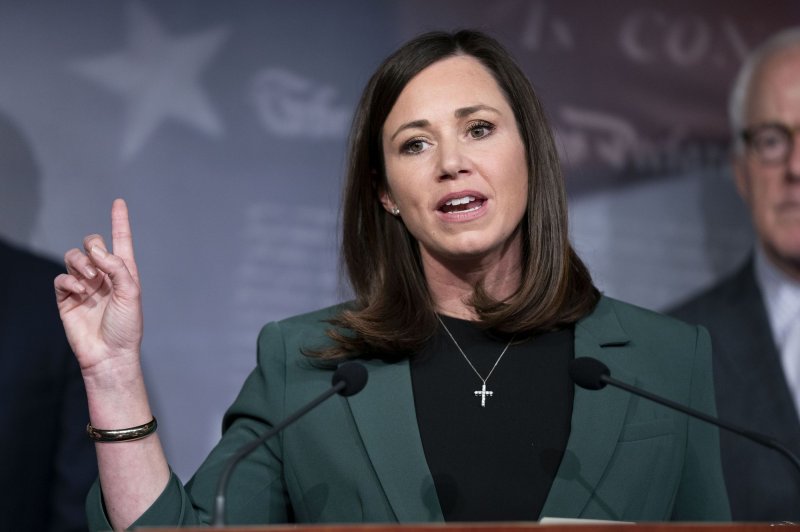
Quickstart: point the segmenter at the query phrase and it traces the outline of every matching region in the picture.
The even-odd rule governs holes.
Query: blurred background
[[[545,102],[565,165],[573,241],[605,294],[660,311],[733,269],[750,249],[751,227],[729,177],[727,111],[728,89],[744,54],[772,31],[800,23],[800,4],[795,0],[617,0],[603,3],[584,0],[388,0],[149,0],[0,0],[0,236],[57,259],[89,233],[100,232],[109,238],[109,208],[115,196],[129,202],[144,292],[145,318],[144,363],[161,433],[173,468],[185,482],[219,437],[221,417],[255,362],[255,336],[265,322],[325,306],[349,297],[337,260],[339,202],[347,131],[360,90],[381,60],[405,40],[427,30],[471,27],[491,32],[513,52]]]

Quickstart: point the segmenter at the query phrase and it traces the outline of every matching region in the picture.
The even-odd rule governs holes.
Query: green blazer
[[[444,520],[418,430],[408,361],[389,363],[377,360],[364,360],[370,376],[364,391],[352,397],[333,397],[250,455],[235,470],[228,491],[228,523],[235,524],[291,522],[357,523],[362,522],[435,522]],[[633,521],[700,520],[726,521],[731,518],[721,472],[717,429],[617,389],[587,391],[576,387],[570,436],[565,454],[541,514],[550,517],[574,517]],[[300,348],[327,344],[325,319],[337,312],[336,307],[266,325],[258,338],[258,364],[224,418],[222,439],[185,488],[174,474],[164,492],[133,526],[196,524],[209,521],[219,472],[230,455],[329,387],[332,371],[301,354]],[[709,338],[704,329],[604,297],[593,312],[575,326],[575,356],[592,356],[608,364],[614,377],[711,414],[715,413]],[[108,528],[97,485],[86,503],[94,529]]]

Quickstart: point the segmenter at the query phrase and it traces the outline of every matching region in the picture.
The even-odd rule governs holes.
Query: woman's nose
[[[440,179],[453,179],[468,174],[471,170],[471,161],[466,151],[466,147],[456,139],[441,140],[438,147],[439,163],[439,169]]]

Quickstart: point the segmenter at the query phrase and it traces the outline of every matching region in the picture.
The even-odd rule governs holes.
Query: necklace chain
[[[444,329],[462,356],[476,375],[481,380],[483,385],[481,391],[475,391],[474,394],[481,397],[481,406],[485,408],[486,398],[488,396],[492,396],[493,392],[486,389],[486,383],[505,354],[514,340],[515,336],[512,336],[497,359],[485,378],[481,375],[467,356],[439,315],[437,314],[437,318]]]

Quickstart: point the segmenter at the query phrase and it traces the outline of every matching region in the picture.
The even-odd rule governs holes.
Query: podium
[[[346,525],[342,524],[233,526],[221,528],[174,528],[170,527],[150,528],[136,528],[137,532],[204,532],[216,530],[224,532],[612,532],[616,531],[631,532],[777,532],[784,530],[800,530],[800,524],[764,523],[638,523],[634,524],[620,523],[573,523],[545,524],[529,523],[464,523],[403,525],[397,524]]]

